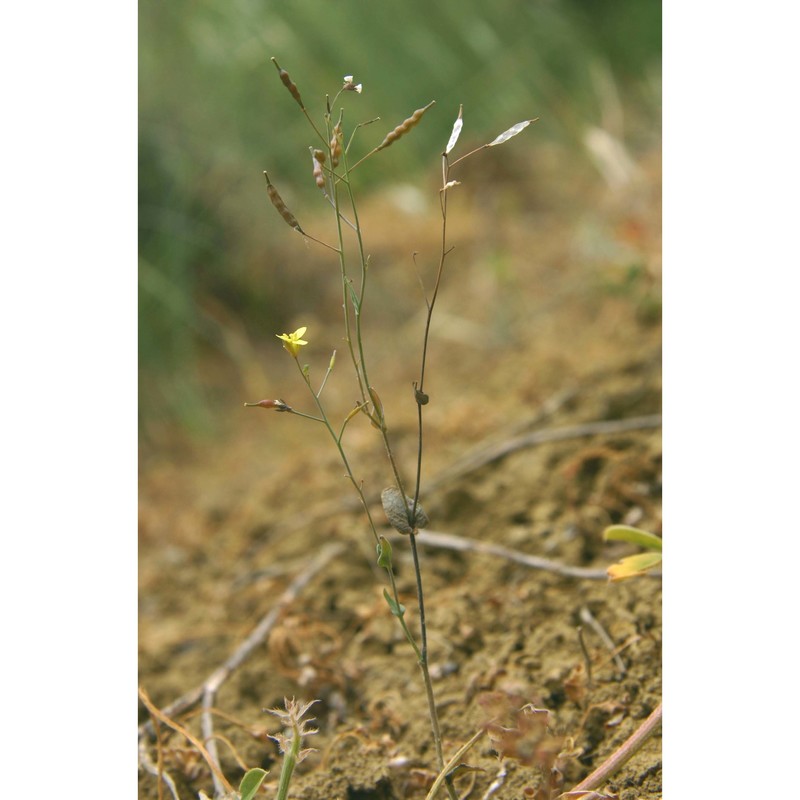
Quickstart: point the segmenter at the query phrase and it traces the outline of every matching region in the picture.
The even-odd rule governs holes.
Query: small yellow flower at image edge
[[[309,343],[302,338],[308,328],[304,326],[299,328],[291,334],[276,334],[277,337],[283,341],[283,347],[295,358],[297,358],[300,347]]]

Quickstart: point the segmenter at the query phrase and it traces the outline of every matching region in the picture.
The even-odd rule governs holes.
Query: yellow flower
[[[304,326],[289,334],[281,334],[276,336],[283,341],[283,347],[295,358],[297,358],[300,347],[309,343],[301,338],[305,333],[308,328]]]

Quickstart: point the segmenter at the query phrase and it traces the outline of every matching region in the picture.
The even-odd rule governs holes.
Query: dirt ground
[[[541,168],[535,189],[479,196],[465,195],[451,212],[454,250],[432,333],[421,501],[432,522],[420,540],[431,666],[447,758],[504,707],[506,728],[525,728],[518,710],[527,704],[550,711],[547,733],[534,758],[515,750],[500,758],[497,740],[484,735],[462,760],[470,766],[455,781],[462,798],[541,798],[569,790],[621,745],[661,701],[661,579],[651,576],[612,585],[602,577],[606,566],[635,549],[602,541],[603,528],[624,521],[661,535],[660,165],[655,151],[626,188],[612,191],[586,173],[565,185]],[[281,762],[273,735],[281,725],[263,710],[281,706],[285,697],[319,701],[312,708],[320,732],[306,742],[319,750],[298,766],[289,797],[311,800],[391,800],[424,798],[437,772],[426,702],[416,661],[383,597],[384,580],[376,566],[374,542],[332,445],[321,427],[295,416],[242,407],[242,401],[276,397],[310,412],[299,377],[270,330],[264,330],[266,378],[248,376],[235,385],[225,441],[142,452],[140,482],[140,684],[160,709],[196,689],[238,649],[263,618],[277,610],[271,629],[222,684],[213,701],[215,741],[226,777],[236,787],[246,765],[270,770],[262,797],[274,795]],[[404,222],[389,193],[373,199],[362,215],[374,271],[372,316],[365,318],[374,384],[379,390],[402,469],[412,476],[416,452],[416,409],[410,387],[416,375],[421,328],[420,297],[408,250],[435,253],[437,225],[409,220],[420,242],[410,241],[409,226],[385,224],[387,215]],[[209,769],[188,739],[160,725],[160,741],[144,737],[142,750],[172,778],[181,799],[214,792]],[[302,305],[303,285],[327,258],[321,253],[298,269],[297,325],[309,326],[304,356],[320,378],[341,336],[335,318],[336,275],[328,264],[331,314]],[[607,793],[625,800],[661,798],[661,729],[604,786]],[[381,524],[380,490],[391,483],[378,433],[363,419],[349,428],[345,444]],[[398,585],[412,632],[419,625],[408,538],[392,538]],[[326,396],[333,417],[344,416],[354,400],[342,351]],[[140,769],[139,796],[148,800],[171,795],[147,769]],[[514,552],[543,558],[580,572],[571,576],[514,560]],[[198,702],[173,714],[194,736],[201,736]],[[328,560],[288,601],[283,592],[318,559]],[[506,550],[452,549],[445,535]],[[561,753],[551,787],[547,752]],[[285,250],[306,258],[302,244],[291,239]],[[140,723],[151,719],[140,703]]]

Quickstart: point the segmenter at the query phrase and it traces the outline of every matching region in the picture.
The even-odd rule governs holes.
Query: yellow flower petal
[[[283,347],[295,358],[297,358],[300,346],[308,345],[308,341],[301,339],[308,327],[304,326],[289,334],[276,334],[276,336],[284,342]]]

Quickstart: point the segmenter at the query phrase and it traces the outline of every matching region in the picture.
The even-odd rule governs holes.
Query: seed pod
[[[374,427],[380,429],[384,423],[384,411],[382,402],[376,390],[370,386],[368,390],[374,409],[374,416],[370,414],[370,419]]]
[[[342,147],[341,143],[342,131],[341,125],[338,121],[333,129],[333,134],[330,142],[331,158],[331,164],[333,168],[338,166],[342,153]]]
[[[423,115],[436,101],[432,101],[428,105],[422,108],[418,109],[408,118],[387,135],[383,141],[376,149],[376,151],[386,148],[414,127],[419,121]]]
[[[316,149],[312,149],[313,176],[316,184],[321,190],[325,191],[325,178],[323,170],[323,164],[325,160],[325,154],[322,150]]]
[[[400,533],[409,534],[415,533],[418,528],[424,528],[429,524],[429,520],[421,506],[417,504],[414,520],[414,529],[410,526],[409,521],[413,507],[413,499],[406,497],[403,503],[403,496],[397,487],[386,487],[381,494],[382,504],[389,523]]]
[[[266,171],[264,171],[265,178],[267,183],[267,189],[269,197],[272,203],[286,223],[301,233],[305,233],[302,229],[294,216],[289,210],[276,189],[271,182]]]
[[[298,89],[295,83],[291,79],[286,71],[281,68],[274,57],[271,59],[279,73],[280,79],[289,91],[292,96],[303,110],[306,111]]]

